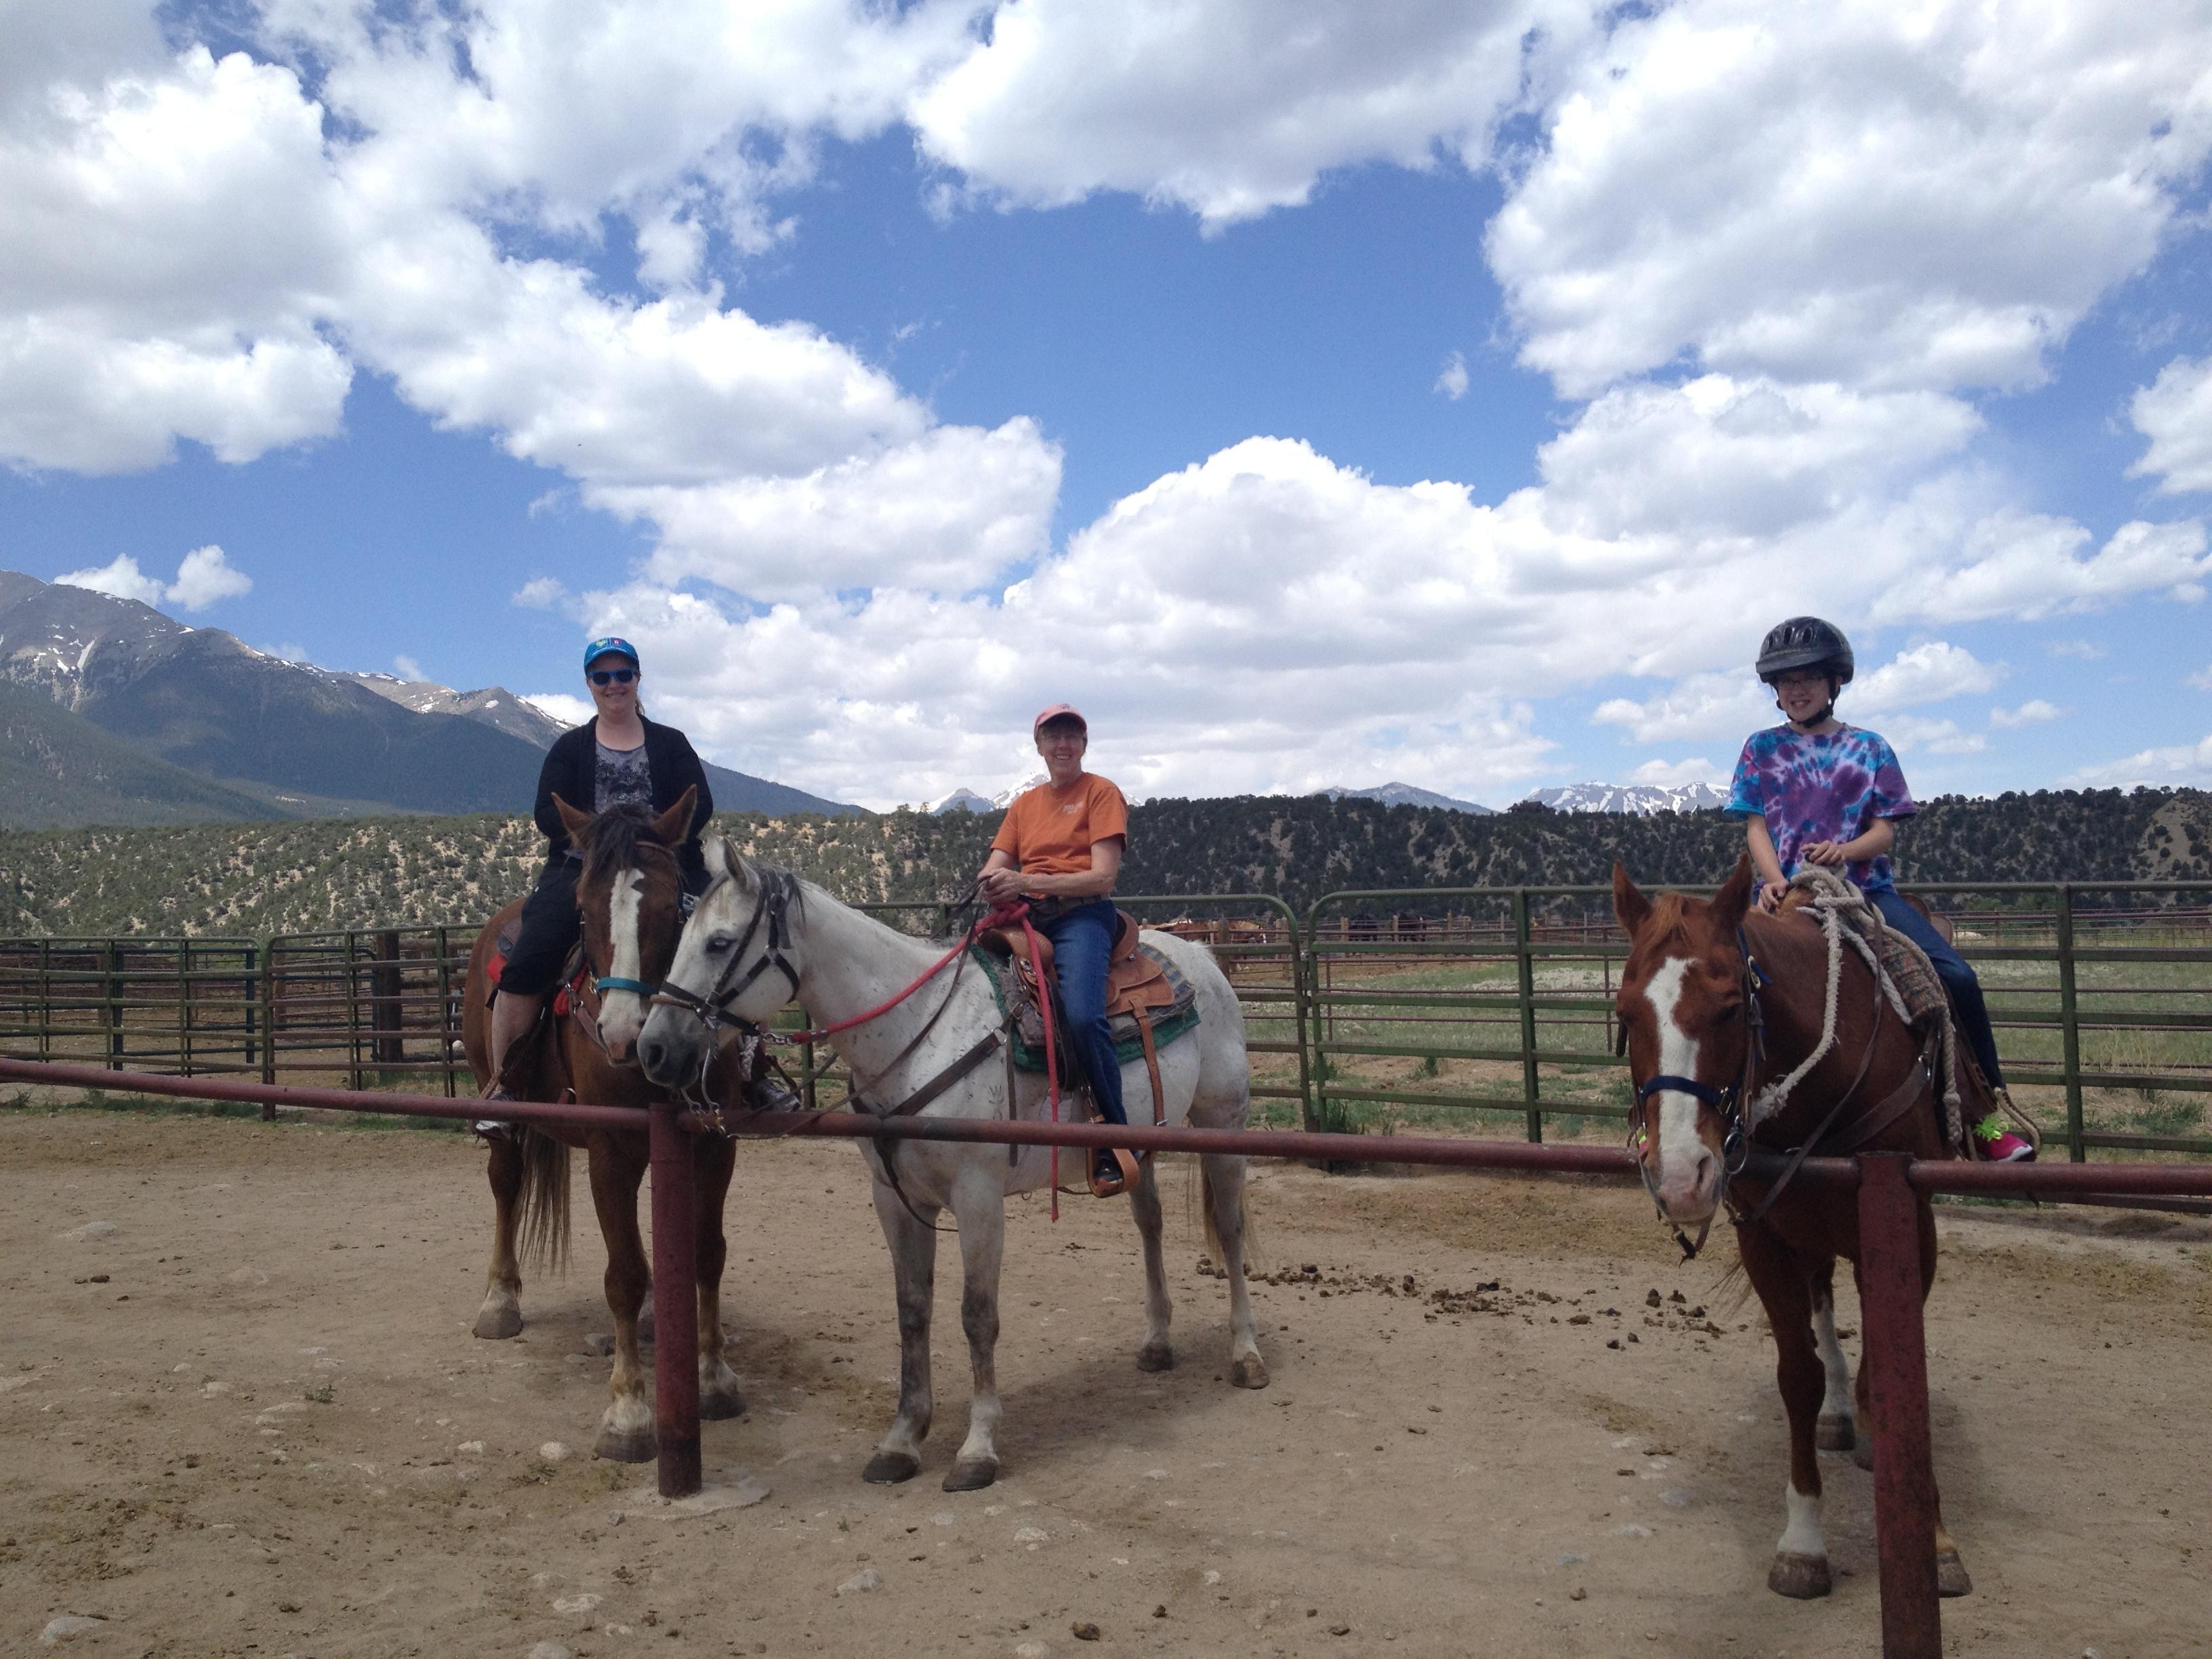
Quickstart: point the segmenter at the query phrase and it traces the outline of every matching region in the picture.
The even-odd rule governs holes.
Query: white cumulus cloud
[[[1878,619],[1960,622],[2002,616],[2031,620],[2064,611],[2091,610],[2124,597],[2163,592],[2183,602],[2196,603],[2212,572],[2204,526],[2196,520],[2158,525],[2139,520],[2123,525],[2099,550],[2083,556],[2092,538],[2085,527],[2069,520],[2012,511],[1992,515],[1968,532],[1963,562],[1907,574],[1893,583],[1872,608]]]
[[[1455,0],[1407,0],[1381,8],[1358,0],[1307,0],[1292,16],[1265,0],[1005,0],[963,59],[913,95],[908,113],[925,155],[962,174],[969,191],[1008,204],[1059,206],[1109,190],[1188,209],[1212,228],[1305,202],[1325,172],[1370,161],[1426,168],[1445,154],[1486,162],[1498,122],[1522,105],[1531,76],[1591,32],[1594,6],[1574,0],[1511,0],[1472,7]]]
[[[2003,669],[1980,662],[1971,652],[1941,641],[1911,647],[1869,673],[1858,677],[1848,695],[1853,710],[1871,714],[1924,705],[1991,689],[2003,677]]]
[[[2022,729],[2032,725],[2046,723],[2061,718],[2063,711],[2055,705],[2043,699],[2031,699],[2011,709],[1994,708],[1990,712],[1990,723],[1994,727],[2009,730]]]
[[[56,583],[78,586],[155,606],[167,603],[191,612],[199,612],[226,599],[240,597],[253,587],[252,579],[228,564],[222,549],[210,544],[184,555],[174,580],[167,584],[143,572],[135,556],[120,555],[106,566],[71,571],[55,577]]]
[[[2197,744],[2153,747],[2119,759],[2081,768],[2069,776],[2067,783],[2079,787],[2212,787],[2212,734]]]
[[[2178,359],[2164,367],[2150,386],[2138,390],[2130,402],[2131,423],[2151,441],[2145,453],[2130,471],[2130,476],[2158,475],[2161,493],[2212,491],[2212,359]]]
[[[2117,8],[1898,6],[1867,0],[1781,9],[1747,0],[1688,0],[1625,20],[1546,110],[1542,144],[1489,232],[1489,255],[1524,332],[1522,358],[1574,396],[1681,358],[1724,372],[1886,389],[2028,385],[2044,374],[2045,353],[2107,287],[2148,262],[2212,137],[2201,64],[2212,56],[2212,16],[2188,0]]]

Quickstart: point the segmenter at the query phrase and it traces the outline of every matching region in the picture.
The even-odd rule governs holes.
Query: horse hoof
[[[919,1459],[911,1454],[901,1452],[878,1452],[862,1470],[862,1479],[871,1484],[894,1485],[911,1480],[920,1472]]]
[[[1148,1344],[1141,1349],[1136,1360],[1139,1370],[1149,1372],[1159,1372],[1172,1370],[1176,1362],[1171,1347],[1167,1343]]]
[[[1820,1415],[1816,1423],[1815,1443],[1819,1449],[1827,1451],[1853,1451],[1856,1446],[1855,1422],[1849,1414]]]
[[[1963,1596],[1972,1593],[1972,1582],[1956,1550],[1940,1552],[1936,1559],[1937,1583],[1939,1596],[1948,1598]]]
[[[524,1327],[519,1307],[512,1305],[496,1306],[487,1305],[480,1312],[472,1328],[472,1334],[478,1339],[492,1340],[510,1339],[519,1334]]]
[[[1241,1358],[1233,1362],[1229,1377],[1234,1386],[1243,1389],[1265,1389],[1269,1384],[1269,1375],[1263,1361],[1257,1355]]]
[[[700,1403],[700,1413],[702,1420],[727,1420],[743,1416],[747,1408],[746,1402],[738,1390],[733,1389],[720,1391],[702,1391]]]
[[[1777,1594],[1794,1599],[1816,1599],[1831,1594],[1832,1583],[1829,1565],[1825,1558],[1783,1552],[1775,1557],[1768,1578],[1768,1589]]]
[[[942,1482],[942,1489],[949,1493],[980,1490],[993,1485],[998,1478],[998,1466],[995,1460],[957,1461]]]
[[[631,1463],[653,1462],[658,1455],[657,1437],[650,1428],[623,1432],[603,1429],[594,1446],[594,1457],[608,1461]]]
[[[1870,1437],[1863,1433],[1856,1436],[1851,1449],[1852,1461],[1860,1468],[1872,1472],[1875,1466],[1874,1447]]]

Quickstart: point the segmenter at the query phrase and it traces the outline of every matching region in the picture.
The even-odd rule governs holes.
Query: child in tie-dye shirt
[[[1862,890],[1887,925],[1911,939],[1926,953],[1949,994],[1960,1027],[1989,1084],[2002,1095],[2004,1085],[1986,1006],[1974,971],[1924,916],[1897,894],[1889,866],[1894,822],[1917,811],[1894,753],[1880,735],[1835,720],[1834,701],[1854,672],[1850,648],[1839,630],[1818,618],[1799,617],[1777,626],[1764,641],[1758,665],[1759,678],[1774,689],[1787,724],[1753,733],[1737,762],[1726,811],[1745,819],[1749,854],[1760,882],[1759,905],[1771,912],[1787,891],[1789,878],[1804,862],[1838,869]],[[2034,1148],[1994,1113],[1974,1127],[1984,1156],[2005,1162],[2032,1158]]]

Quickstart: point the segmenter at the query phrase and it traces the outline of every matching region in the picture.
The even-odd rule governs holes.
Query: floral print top
[[[1844,725],[1826,735],[1808,736],[1786,725],[1754,732],[1746,742],[1735,771],[1726,811],[1735,817],[1762,815],[1785,878],[1794,873],[1804,847],[1820,842],[1848,842],[1864,833],[1875,818],[1905,818],[1917,811],[1893,749],[1878,733]],[[1844,873],[1863,890],[1874,894],[1893,887],[1889,860],[1886,855],[1848,863]]]

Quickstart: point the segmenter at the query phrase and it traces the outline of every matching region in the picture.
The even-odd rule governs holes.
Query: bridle
[[[1686,1261],[1695,1258],[1709,1234],[1712,1217],[1708,1216],[1693,1240],[1667,1216],[1643,1152],[1648,1131],[1650,1103],[1653,1096],[1668,1091],[1686,1094],[1718,1114],[1723,1124],[1720,1198],[1736,1225],[1747,1224],[1747,1218],[1732,1204],[1729,1188],[1747,1163],[1753,1147],[1743,1103],[1754,1093],[1753,1080],[1765,1058],[1765,1019],[1759,991],[1769,980],[1739,927],[1736,936],[1741,963],[1741,988],[1746,1036],[1743,1063],[1735,1079],[1723,1087],[1674,1074],[1656,1073],[1636,1085],[1627,1145],[1636,1158],[1638,1174],[1661,1220],[1666,1222]],[[1614,1053],[1625,1057],[1629,1030],[1625,1018],[1619,1025]],[[1757,1212],[1762,1215],[1774,1195],[1771,1191]]]

